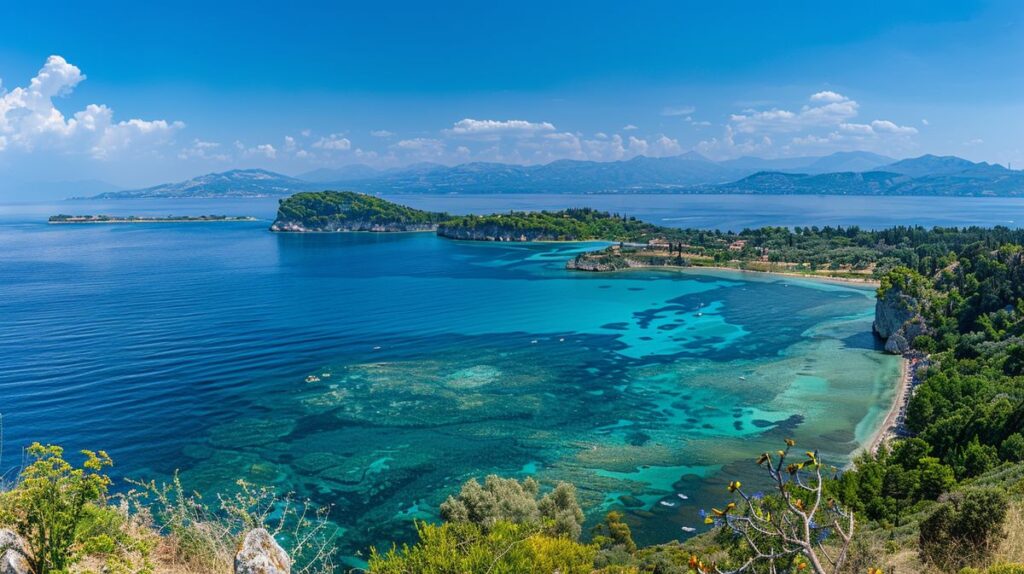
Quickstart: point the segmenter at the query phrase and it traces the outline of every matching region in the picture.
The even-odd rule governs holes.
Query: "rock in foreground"
[[[234,566],[234,574],[290,574],[292,560],[284,550],[267,530],[260,528],[251,531],[247,534],[235,559]]]

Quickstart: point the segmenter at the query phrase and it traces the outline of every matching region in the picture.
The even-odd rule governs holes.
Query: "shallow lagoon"
[[[106,448],[127,476],[161,478],[180,468],[187,486],[208,492],[229,487],[237,477],[277,486],[334,506],[348,552],[408,535],[413,518],[430,518],[445,495],[467,478],[492,473],[574,481],[592,518],[609,508],[626,507],[638,539],[648,543],[679,537],[681,526],[699,526],[698,509],[722,501],[729,478],[750,479],[753,457],[791,435],[839,464],[868,437],[887,407],[899,366],[895,358],[881,355],[870,332],[874,296],[871,289],[723,272],[683,273],[637,271],[613,275],[568,273],[563,262],[588,244],[505,245],[451,242],[427,234],[278,236],[263,232],[264,223],[57,228],[24,223],[0,227],[6,250],[0,256],[0,359],[0,410],[4,416],[5,467],[14,464],[10,452],[32,440],[58,442],[73,448]]]

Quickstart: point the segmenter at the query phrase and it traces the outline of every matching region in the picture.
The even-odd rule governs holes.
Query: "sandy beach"
[[[896,392],[889,410],[885,418],[876,430],[871,439],[862,449],[872,453],[877,452],[881,445],[895,435],[895,431],[901,408],[905,401],[910,388],[910,359],[904,356],[901,360],[901,374]]]

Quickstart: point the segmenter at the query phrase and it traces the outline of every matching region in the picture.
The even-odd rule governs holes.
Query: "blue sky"
[[[0,11],[0,176],[19,182],[100,179],[122,186],[146,185],[234,167],[262,167],[289,174],[356,163],[387,167],[422,161],[453,163],[476,160],[535,163],[564,158],[607,160],[698,151],[710,157],[823,155],[837,150],[864,149],[899,157],[936,153],[1024,166],[1024,2],[848,2],[376,2],[147,3],[16,3]]]

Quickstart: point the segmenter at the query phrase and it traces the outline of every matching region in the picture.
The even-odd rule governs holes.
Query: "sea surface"
[[[162,201],[0,205],[0,407],[3,449],[0,473],[21,463],[20,448],[35,440],[111,452],[117,476],[165,480],[179,470],[186,487],[208,493],[229,490],[239,477],[331,505],[349,557],[373,544],[408,539],[414,519],[434,519],[440,502],[467,479],[489,474],[575,482],[591,522],[610,509],[623,509],[641,543],[682,538],[681,526],[703,527],[698,510],[724,501],[729,479],[753,480],[755,457],[791,436],[839,466],[870,437],[891,402],[899,367],[897,358],[882,354],[870,331],[874,293],[865,287],[724,272],[575,273],[564,270],[565,260],[601,244],[491,244],[443,240],[428,233],[283,235],[266,232],[269,222],[48,226],[45,217],[57,213],[273,215],[275,201]],[[827,207],[816,198],[777,198],[780,203],[732,197],[609,196],[408,196],[406,204],[458,212],[593,205],[662,223],[729,228],[765,225],[1009,224],[1022,203],[948,205],[949,200],[835,198],[842,205]]]

